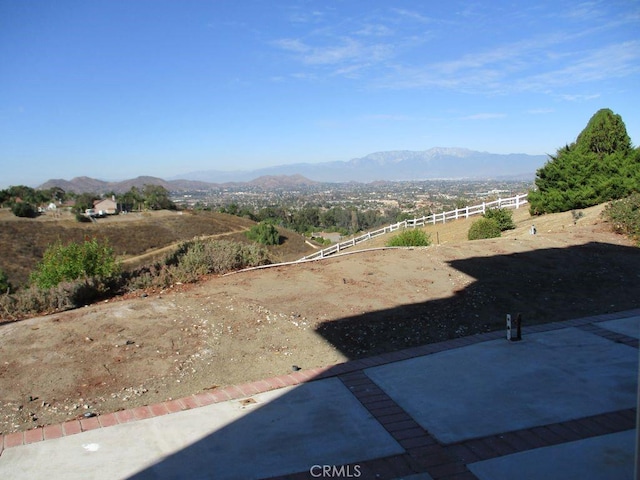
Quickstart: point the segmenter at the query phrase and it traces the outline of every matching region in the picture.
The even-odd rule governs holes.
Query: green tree
[[[607,109],[601,109],[593,116],[585,128],[578,136],[575,142],[558,150],[542,168],[537,171],[536,180],[536,189],[529,193],[530,213],[535,214],[551,213],[583,208],[626,196],[640,188],[640,154],[637,149],[633,149],[623,121],[620,116]]]
[[[170,200],[168,191],[163,187],[159,185],[145,185],[142,193],[144,200],[145,207],[152,210],[157,210],[166,209],[175,210],[176,208],[175,204]]]
[[[6,189],[2,190],[0,190],[0,207],[4,207],[6,203],[10,203],[11,197],[9,191]]]
[[[258,221],[268,221],[275,224],[283,226],[289,225],[288,224],[291,216],[284,207],[280,206],[270,206],[262,208],[257,214],[256,217]]]
[[[74,211],[77,213],[84,213],[88,209],[93,209],[94,201],[99,199],[98,195],[91,193],[82,193],[77,196],[75,202]]]
[[[294,230],[300,233],[308,232],[320,225],[320,211],[318,207],[310,206],[305,206],[294,213],[292,221],[292,225]]]
[[[66,200],[67,196],[65,190],[59,187],[53,187],[42,191],[43,201],[52,201],[56,202],[58,201],[62,202]]]
[[[143,197],[141,193],[137,187],[132,186],[129,191],[119,196],[118,200],[121,205],[123,210],[129,212],[133,211],[140,210],[143,203]]]
[[[576,146],[579,151],[584,154],[596,154],[599,158],[603,158],[608,155],[618,152],[627,153],[631,150],[631,141],[627,133],[625,125],[620,115],[615,114],[609,109],[601,109],[592,117],[586,127],[578,136],[576,140]]]
[[[32,188],[27,186],[21,185],[16,186],[11,186],[7,189],[8,195],[11,199],[14,202],[18,200],[34,204],[38,204],[39,200],[37,192]]]
[[[97,277],[103,279],[111,278],[120,272],[121,268],[120,264],[116,259],[113,249],[109,246],[107,241],[99,241],[95,238],[81,243],[72,242],[66,245],[58,242],[48,247],[44,254],[43,258],[31,275],[31,283],[41,288],[51,288],[63,281],[71,281],[85,277]]]
[[[29,203],[23,201],[17,202],[12,205],[11,210],[13,214],[19,217],[30,218],[34,218],[37,216],[37,212],[35,208]]]

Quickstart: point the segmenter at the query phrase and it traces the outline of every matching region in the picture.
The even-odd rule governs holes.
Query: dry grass
[[[256,223],[248,219],[214,212],[176,212],[164,211],[126,214],[99,219],[94,223],[79,223],[70,213],[58,216],[44,215],[36,219],[17,218],[6,209],[0,212],[0,269],[6,272],[12,285],[24,285],[28,280],[30,273],[41,259],[47,247],[58,240],[64,243],[95,237],[108,240],[115,252],[124,262],[126,267],[131,268],[150,263],[166,254],[180,242],[198,237],[223,238],[230,240],[249,242],[243,233]],[[311,252],[312,248],[305,244],[303,238],[293,232],[282,230],[281,234],[285,239],[284,244],[269,249],[275,261],[285,261],[299,258]]]
[[[557,233],[575,227],[572,213],[568,212],[532,217],[526,207],[513,210],[513,217],[516,229],[503,232],[501,237],[510,238],[515,238],[530,235],[530,229],[533,224],[539,233]],[[467,219],[462,219],[421,227],[429,235],[434,245],[443,245],[468,241],[467,236],[470,226],[481,216],[474,216]],[[582,210],[584,216],[577,221],[579,225],[595,225],[603,222],[600,215],[604,208],[604,204]],[[377,237],[370,241],[359,244],[353,249],[364,249],[382,247],[386,245],[390,237],[398,234],[394,232]]]

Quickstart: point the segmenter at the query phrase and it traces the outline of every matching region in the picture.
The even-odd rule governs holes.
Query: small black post
[[[516,335],[514,341],[518,341],[522,340],[521,328],[522,320],[522,314],[520,313],[519,312],[516,318]]]

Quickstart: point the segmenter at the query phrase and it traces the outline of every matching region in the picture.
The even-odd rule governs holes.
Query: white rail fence
[[[503,198],[490,202],[484,202],[481,204],[473,206],[468,206],[450,211],[399,222],[374,231],[371,231],[357,237],[338,243],[327,248],[313,253],[298,260],[299,262],[304,261],[323,258],[333,254],[341,252],[343,250],[387,233],[406,228],[413,228],[430,224],[436,224],[483,214],[489,209],[506,208],[519,208],[527,203],[527,193],[508,198]]]

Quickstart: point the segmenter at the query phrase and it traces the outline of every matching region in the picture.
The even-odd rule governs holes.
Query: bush
[[[492,219],[496,221],[501,231],[515,229],[515,225],[513,221],[513,211],[506,209],[499,208],[501,209],[490,209],[485,212],[483,216],[488,219]]]
[[[175,252],[167,256],[164,261],[164,265],[158,265],[141,273],[140,278],[134,281],[161,286],[167,286],[177,282],[189,283],[197,281],[201,276],[209,274],[218,274],[253,266],[265,265],[270,263],[268,251],[262,247],[227,241],[209,241],[196,240],[182,243]]]
[[[13,214],[19,217],[28,218],[34,218],[37,216],[37,212],[35,208],[31,204],[24,202],[20,202],[12,204],[11,210]]]
[[[430,236],[423,231],[416,229],[406,230],[391,238],[386,245],[392,247],[424,246],[429,246],[431,242]]]
[[[6,293],[11,289],[11,285],[8,280],[8,277],[6,273],[0,269],[0,294]]]
[[[496,220],[491,218],[481,218],[473,223],[470,228],[468,234],[468,239],[471,240],[483,239],[501,237],[501,231],[499,226]]]
[[[640,244],[640,193],[635,193],[629,197],[613,202],[606,206],[603,215],[612,225],[612,229],[618,233],[628,235]]]
[[[81,307],[111,294],[117,289],[117,278],[107,280],[95,278],[86,278],[70,282],[61,282],[57,286],[49,288],[39,288],[33,285],[29,288],[22,289],[15,293],[11,294],[0,295],[0,310],[5,318],[14,320],[39,314],[66,310]]]
[[[31,283],[40,288],[44,289],[54,287],[64,281],[72,281],[82,278],[96,277],[98,279],[110,279],[120,272],[120,264],[116,260],[113,250],[106,241],[100,242],[95,239],[85,241],[81,244],[73,242],[67,245],[63,245],[59,242],[48,247],[44,254],[43,259],[37,266],[35,271],[31,275]]]
[[[281,241],[279,232],[273,224],[266,222],[260,222],[252,227],[247,233],[248,238],[263,245],[279,245]]]

